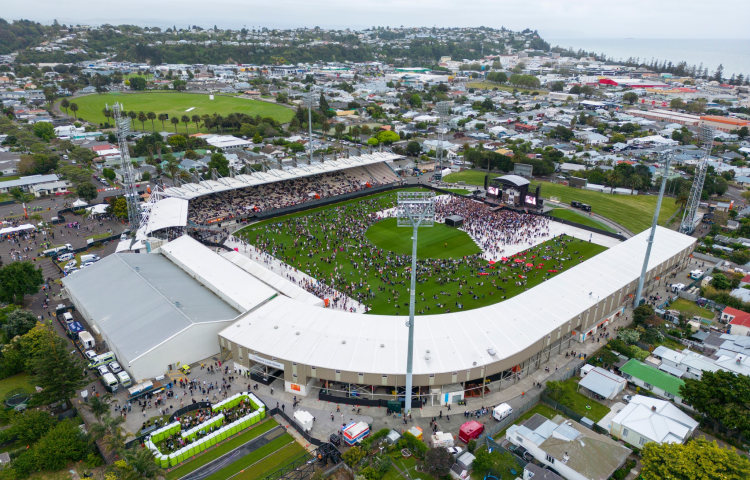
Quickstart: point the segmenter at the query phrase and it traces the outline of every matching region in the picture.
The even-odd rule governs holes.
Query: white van
[[[95,340],[93,336],[88,332],[84,330],[79,333],[79,339],[85,350],[86,349],[91,349],[95,347]]]
[[[494,419],[498,421],[502,420],[512,414],[513,410],[506,402],[497,406],[493,410],[492,415]]]
[[[100,366],[109,364],[116,360],[115,354],[111,351],[97,356],[93,358],[89,364],[87,368],[94,369]]]
[[[679,283],[677,284],[673,284],[671,285],[671,289],[673,293],[677,293],[678,291],[683,290],[686,286],[685,284]]]
[[[95,254],[88,254],[86,255],[82,255],[80,258],[81,263],[85,263],[91,261],[91,262],[95,262],[100,260],[99,256]]]
[[[702,270],[698,269],[691,271],[690,276],[693,279],[698,279],[703,276],[704,272]]]
[[[128,374],[124,371],[121,371],[117,373],[117,379],[118,377],[120,383],[123,387],[127,387],[131,385],[132,381]]]
[[[117,378],[111,373],[107,373],[102,376],[100,380],[103,386],[109,391],[113,393],[118,389],[119,384]]]
[[[72,253],[66,253],[59,255],[57,258],[58,262],[66,262],[70,260],[75,258],[75,255]]]
[[[74,321],[74,319],[71,313],[69,312],[65,312],[62,316],[64,321],[67,323],[70,323]]]

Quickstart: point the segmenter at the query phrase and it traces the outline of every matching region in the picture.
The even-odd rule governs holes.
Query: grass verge
[[[593,399],[577,391],[579,379],[579,377],[574,377],[562,382],[565,390],[564,397],[558,402],[569,408],[580,415],[584,416],[596,422],[600,420],[610,412],[609,408]]]
[[[573,222],[614,233],[618,233],[610,227],[587,216],[571,210],[563,209],[553,209],[549,214],[554,217]]]
[[[9,392],[17,388],[22,387],[29,393],[35,393],[35,387],[31,382],[27,373],[23,372],[7,378],[0,380],[0,401],[4,401],[5,395]]]
[[[715,319],[715,314],[710,310],[703,308],[688,300],[680,298],[671,303],[669,307],[671,309],[675,309],[687,317],[691,318],[694,316],[698,316],[703,318],[712,320]]]
[[[224,480],[232,477],[238,480],[253,480],[265,476],[266,474],[304,452],[304,448],[294,440],[292,436],[286,433],[221,470],[206,478],[206,480]]]

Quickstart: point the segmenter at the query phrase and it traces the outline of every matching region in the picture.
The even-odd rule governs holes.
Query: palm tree
[[[174,125],[175,131],[176,133],[177,131],[177,125],[179,124],[180,120],[175,116],[171,118],[170,122]]]
[[[172,156],[166,159],[166,165],[163,167],[172,179],[173,181],[173,185],[176,186],[177,179],[176,174],[180,169],[180,163],[178,159]]]
[[[633,194],[635,189],[639,189],[643,188],[644,184],[643,178],[637,174],[632,174],[626,181],[627,186],[631,187],[631,195]]]
[[[201,121],[201,117],[199,115],[195,114],[191,116],[191,121],[196,124],[196,129],[198,133],[199,131],[199,122]]]
[[[74,112],[74,116],[77,121],[77,115],[76,113],[79,109],[78,105],[74,102],[69,105],[70,110]]]
[[[223,125],[224,119],[221,115],[215,114],[214,113],[213,120],[216,125],[220,130],[223,135]]]
[[[331,127],[328,121],[326,120],[324,120],[321,125],[321,130],[325,133],[323,134],[327,134]]]
[[[361,129],[359,125],[355,125],[351,130],[352,130],[352,136],[357,139],[358,143],[360,141]]]
[[[180,119],[185,125],[186,129],[186,136],[188,133],[188,124],[189,124],[191,120],[189,116],[187,115],[182,115]]]
[[[345,129],[345,126],[340,122],[339,122],[335,124],[334,128],[336,135],[337,139],[339,139],[340,141],[341,135]]]
[[[201,116],[201,120],[203,123],[204,127],[208,128],[209,133],[210,133],[211,125],[212,125],[211,118],[209,115],[205,114]]]
[[[125,420],[125,417],[119,415],[113,418],[108,414],[104,414],[100,422],[91,425],[89,432],[95,441],[102,440],[106,450],[110,452],[119,452],[124,449],[125,437],[123,430],[121,426]]]
[[[88,403],[83,404],[83,408],[89,410],[95,417],[99,421],[101,421],[103,415],[107,414],[110,410],[109,402],[112,398],[112,394],[107,393],[100,397],[95,396],[90,399]]]
[[[684,209],[686,206],[689,196],[689,187],[684,187],[677,191],[675,202],[678,204]]]
[[[146,115],[149,120],[151,120],[152,124],[152,131],[155,131],[154,121],[157,117],[155,113],[150,111]]]
[[[102,111],[102,113],[105,117],[107,119],[107,123],[109,123],[109,119],[113,116],[111,111],[107,108],[105,107]]]
[[[137,114],[137,118],[142,124],[142,130],[145,129],[145,125],[144,125],[147,118],[146,114],[142,111],[141,111]]]
[[[612,189],[617,188],[621,185],[622,185],[622,179],[623,181],[621,174],[618,172],[614,171],[608,176],[607,181],[609,185]]]
[[[169,119],[169,115],[164,113],[160,113],[157,118],[162,124],[163,131],[165,129],[164,122]]]
[[[127,114],[127,115],[131,120],[131,124],[134,128],[134,122],[138,115],[137,114],[135,111],[129,111]]]
[[[63,99],[60,104],[60,107],[66,110],[66,116],[68,113],[68,109],[70,105],[70,103],[67,99]]]
[[[128,471],[120,470],[125,480],[133,480],[147,478],[152,479],[166,476],[166,472],[156,463],[153,452],[148,448],[137,448],[137,449],[126,451],[123,456],[128,466],[132,470]]]

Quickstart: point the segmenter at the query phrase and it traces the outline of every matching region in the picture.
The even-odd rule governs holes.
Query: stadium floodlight
[[[703,144],[703,158],[696,168],[693,182],[688,199],[685,206],[682,220],[678,231],[685,234],[690,235],[694,232],[696,223],[698,210],[701,200],[706,174],[716,132],[714,128],[707,125],[702,125],[700,131],[700,137]]]
[[[437,137],[438,144],[436,148],[437,163],[438,163],[442,179],[442,174],[443,166],[442,166],[444,142],[445,120],[449,115],[452,102],[448,101],[441,101],[436,103],[436,107],[439,116],[438,139]]]
[[[412,244],[413,242],[410,290],[408,332],[407,370],[405,396],[405,415],[410,414],[411,408],[413,357],[414,325],[416,280],[417,258],[417,236],[419,227],[433,227],[435,219],[435,196],[433,191],[428,192],[398,192],[396,212],[398,227],[413,227]]]
[[[116,135],[121,158],[121,170],[123,173],[123,187],[127,204],[129,225],[130,229],[133,234],[137,231],[141,224],[141,211],[137,192],[135,186],[136,178],[132,164],[129,155],[129,151],[127,141],[127,137],[130,133],[130,121],[121,103],[116,103],[112,106],[106,105],[107,110],[112,111],[116,128]]]
[[[312,130],[312,123],[311,114],[312,110],[316,105],[315,93],[314,88],[311,87],[309,93],[304,99],[304,105],[308,110],[308,117],[309,137],[308,141],[309,149],[309,163],[312,163],[313,159],[313,153]]]
[[[647,241],[647,247],[641,273],[639,279],[635,298],[634,309],[640,305],[645,278],[647,273],[650,256],[653,243],[661,205],[664,194],[670,166],[675,150],[671,147],[667,147],[659,152],[659,158],[664,165],[664,170],[662,176],[662,181],[652,222],[650,234]]]

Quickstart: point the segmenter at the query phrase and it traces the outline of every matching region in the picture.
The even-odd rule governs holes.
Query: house
[[[678,378],[700,380],[703,373],[707,371],[714,372],[722,369],[710,358],[686,349],[681,352],[675,351],[663,346],[658,346],[646,360],[647,364],[666,372]]]
[[[558,416],[551,420],[539,414],[535,414],[521,425],[512,425],[507,429],[506,438],[512,444],[523,447],[541,464],[552,468],[561,476],[569,480],[606,480],[619,468],[624,464],[631,450],[606,436],[598,434],[574,421]]]
[[[533,480],[563,480],[563,478],[552,471],[541,467],[533,463],[528,463],[524,468],[523,476],[523,480],[531,480],[533,477]]]
[[[627,385],[627,380],[600,367],[593,367],[579,383],[579,388],[582,387],[600,396],[611,400],[615,398],[618,394],[624,390]]]
[[[60,178],[55,174],[50,174],[46,175],[34,175],[22,177],[18,179],[0,182],[0,193],[6,193],[10,191],[10,189],[17,187],[24,191],[29,191],[31,187],[41,185],[48,183],[57,182]]]
[[[685,443],[693,434],[699,423],[686,414],[670,402],[642,395],[636,395],[612,420],[610,434],[640,449],[647,443],[654,442],[661,444],[666,443]]]
[[[144,173],[148,172],[151,178],[154,178],[156,174],[156,168],[151,165],[144,165],[133,169],[133,181],[137,182],[141,181]],[[114,169],[117,181],[122,182],[124,181],[124,174],[123,170],[119,169]]]
[[[727,306],[722,312],[720,319],[721,321],[729,324],[729,332],[731,335],[742,336],[746,336],[750,335],[750,313],[744,312]],[[750,290],[741,288],[736,290],[744,290],[750,294]],[[732,292],[733,295],[735,291]]]
[[[69,193],[67,189],[71,184],[66,180],[58,180],[60,181],[47,182],[33,185],[29,186],[29,192],[33,194],[38,197],[49,195],[60,194],[64,194]]]
[[[568,163],[563,163],[560,167],[560,172],[564,173],[568,173],[576,171],[585,171],[587,166],[583,165]]]
[[[620,368],[623,377],[638,387],[648,390],[659,397],[671,400],[687,408],[693,408],[683,400],[680,396],[679,388],[685,384],[683,380],[656,368],[634,359],[632,359]]]

